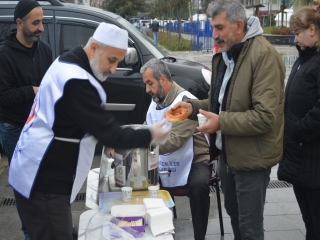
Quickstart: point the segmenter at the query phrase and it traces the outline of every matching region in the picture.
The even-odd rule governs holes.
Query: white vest
[[[167,174],[161,174],[160,176],[162,185],[165,187],[173,187],[182,186],[186,185],[194,156],[193,141],[193,136],[191,136],[189,140],[178,150],[174,152],[165,154],[163,155],[159,155],[159,171],[167,171],[170,166],[171,172],[170,178]],[[162,109],[156,109],[156,104],[153,100],[149,107],[147,114],[147,124],[150,125],[154,124],[163,119],[166,111],[170,109],[173,105],[182,100],[184,96],[186,96],[192,99],[198,99],[188,91],[181,91],[177,96],[173,102],[169,105]],[[172,125],[169,121],[166,125],[170,126]]]
[[[45,75],[41,83],[29,116],[23,129],[13,155],[9,172],[9,183],[13,188],[17,192],[29,199],[40,165],[44,157],[46,152],[54,138],[58,140],[79,143],[80,141],[80,147],[75,179],[73,185],[70,201],[72,203],[80,189],[90,169],[94,154],[95,147],[97,140],[92,136],[87,134],[81,139],[70,139],[60,138],[54,135],[52,129],[55,118],[54,106],[58,100],[62,97],[65,84],[71,79],[89,80],[92,85],[96,88],[101,99],[101,106],[104,106],[106,102],[106,93],[96,79],[85,70],[74,64],[60,62],[59,59],[56,59]]]

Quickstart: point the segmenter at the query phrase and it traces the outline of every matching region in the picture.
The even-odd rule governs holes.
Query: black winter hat
[[[16,6],[15,8],[14,15],[14,21],[16,24],[16,19],[18,18],[22,19],[25,16],[32,10],[36,7],[40,6],[40,5],[37,1],[33,0],[20,0]]]

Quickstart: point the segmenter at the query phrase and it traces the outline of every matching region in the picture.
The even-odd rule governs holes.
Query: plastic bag
[[[102,211],[98,211],[89,221],[86,230],[85,235],[85,239],[88,240],[135,240],[137,237],[138,239],[143,237],[143,233],[140,233],[129,227],[123,228],[118,227],[117,225],[111,222],[112,217],[109,213]]]

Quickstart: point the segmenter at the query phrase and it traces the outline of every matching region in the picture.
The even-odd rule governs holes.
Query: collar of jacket
[[[300,60],[300,64],[302,64],[310,58],[316,54],[317,54],[317,49],[314,47],[306,47],[306,49],[305,50],[301,50],[300,46],[296,45],[296,49],[297,48]]]
[[[177,84],[177,83],[173,81],[170,89],[166,98],[165,102],[162,107],[158,106],[157,107],[158,111],[160,109],[166,108],[167,106],[172,104],[172,103],[175,99],[177,95],[181,92],[185,90],[186,89],[184,89]]]
[[[40,40],[36,42],[35,41],[33,47],[29,48],[25,47],[24,45],[20,43],[16,37],[17,31],[16,29],[11,29],[0,41],[0,45],[4,44],[14,49],[18,49],[20,51],[24,52],[29,55],[30,53],[34,55],[34,51],[31,51],[31,49],[38,49],[39,47],[39,42]],[[34,57],[32,56],[31,56],[32,58]]]
[[[82,46],[78,46],[62,54],[59,58],[59,60],[75,64],[79,66],[83,69],[89,73],[101,84],[101,80],[100,82],[94,75],[90,66],[89,60]]]
[[[245,43],[246,42],[242,42],[237,44],[236,44],[231,47],[230,50],[227,51],[227,54],[229,58],[230,60],[231,58],[232,57],[236,65],[236,63],[239,57],[241,51]]]

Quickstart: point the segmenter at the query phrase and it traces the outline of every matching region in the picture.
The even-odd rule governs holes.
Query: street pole
[[[196,24],[197,28],[197,49],[200,50],[199,45],[199,0],[197,0],[197,26]]]

